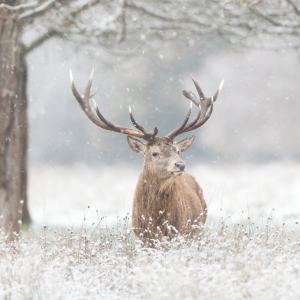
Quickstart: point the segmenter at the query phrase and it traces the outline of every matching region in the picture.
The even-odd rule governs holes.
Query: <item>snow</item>
[[[84,225],[79,233],[74,233],[67,230],[55,232],[48,230],[22,233],[21,238],[14,243],[5,243],[4,233],[0,231],[0,296],[9,299],[123,299],[238,299],[246,298],[263,299],[300,299],[299,284],[300,265],[299,260],[299,228],[294,234],[285,230],[284,225],[276,226],[273,218],[268,219],[269,228],[249,223],[247,218],[239,217],[238,224],[227,218],[221,216],[218,223],[206,226],[197,240],[187,236],[177,236],[172,240],[154,241],[157,248],[149,248],[140,241],[135,240],[127,225],[131,222],[127,218],[118,219],[114,228],[108,231],[100,224],[95,231],[86,231]]]
[[[135,188],[140,170],[136,165],[118,164],[109,166],[69,165],[54,165],[42,164],[31,167],[29,173],[29,208],[34,222],[38,225],[49,224],[59,226],[80,226],[88,205],[92,204],[87,216],[88,222],[92,223],[97,217],[97,212],[107,215],[107,219],[109,223],[113,222],[117,214],[130,212]],[[187,172],[195,176],[203,189],[205,198],[208,204],[209,215],[214,218],[218,218],[222,207],[224,213],[236,215],[243,210],[250,214],[253,218],[257,218],[261,215],[269,215],[274,207],[278,220],[288,222],[300,221],[300,191],[299,187],[300,169],[300,164],[288,163],[252,164],[243,163],[238,165],[218,166],[218,164],[201,164],[188,168]]]
[[[43,165],[30,167],[29,206],[35,225],[28,232],[23,232],[15,242],[7,243],[4,233],[0,230],[0,299],[123,299],[240,299],[244,298],[265,299],[299,299],[300,270],[299,255],[300,246],[299,209],[299,190],[297,183],[300,173],[300,165],[275,163],[263,165],[233,165],[221,167],[215,164],[195,166],[189,170],[202,185],[209,209],[208,219],[199,237],[194,239],[189,236],[176,236],[172,239],[150,240],[156,247],[151,249],[148,244],[134,238],[130,224],[130,207],[139,169],[130,169],[129,165],[115,165],[108,168],[83,165]]]

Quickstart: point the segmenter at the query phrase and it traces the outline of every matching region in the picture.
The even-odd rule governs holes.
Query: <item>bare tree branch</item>
[[[48,28],[50,29],[45,33],[39,37],[35,40],[28,46],[23,45],[23,49],[22,54],[25,56],[30,52],[41,45],[42,44],[47,40],[54,36],[59,34],[60,32],[56,29],[52,28]],[[90,5],[86,4],[74,10],[70,12],[70,13],[61,24],[62,26],[63,27],[69,25],[66,23],[70,23],[69,16],[74,17],[88,6]]]
[[[192,46],[193,41],[208,35],[218,35],[228,42],[234,43],[253,44],[252,38],[259,37],[262,44],[266,42],[269,49],[271,36],[278,46],[280,42],[291,47],[297,47],[300,34],[300,12],[294,0],[275,0],[270,3],[263,0],[245,0],[241,1],[231,0],[179,0],[175,1],[165,0],[156,1],[140,0],[61,0],[45,19],[37,18],[40,22],[34,21],[30,26],[35,26],[39,30],[46,32],[30,44],[25,50],[26,54],[49,38],[56,35],[62,35],[70,40],[84,39],[89,43],[98,44],[112,51],[124,53],[129,52],[139,44],[150,46],[158,40],[164,40],[168,41],[178,39]],[[28,11],[20,15],[20,19],[32,18],[37,16],[51,6],[55,1],[46,1],[46,2],[38,8]]]
[[[34,9],[30,10],[27,11],[19,15],[18,18],[20,20],[24,20],[30,18],[34,18],[42,14],[47,10],[53,5],[55,4],[56,0],[49,0],[47,1],[38,7]]]
[[[13,11],[17,11],[28,8],[35,6],[39,3],[37,2],[31,2],[33,3],[22,4],[15,6],[8,5],[3,3],[1,5],[0,3],[0,8],[8,9],[9,10]]]
[[[300,10],[299,9],[292,0],[286,0],[293,8],[295,13],[300,17]]]
[[[121,11],[120,15],[121,23],[121,31],[119,35],[116,39],[119,43],[120,42],[124,41],[126,34],[126,8],[127,4],[126,0],[121,0],[120,3]]]
[[[51,28],[48,32],[42,35],[38,38],[35,40],[28,46],[23,45],[22,54],[24,56],[25,56],[30,52],[41,45],[42,44],[47,40],[52,37],[58,34],[58,33],[56,30],[52,29]]]
[[[130,1],[128,5],[144,13],[148,16],[152,16],[156,19],[161,19],[161,20],[170,22],[175,23],[192,23],[199,26],[203,26],[207,24],[203,23],[198,20],[196,20],[192,14],[188,17],[176,16],[170,16],[170,14],[164,13],[160,10],[144,4],[139,3],[135,1]]]
[[[66,32],[70,33],[70,26],[74,25],[74,20],[80,13],[93,6],[99,3],[99,0],[93,0],[68,12],[64,17],[58,24],[54,24],[55,28],[50,28],[46,33],[39,37],[35,40],[28,46],[24,46],[23,51],[22,50],[23,55],[27,55],[28,53],[36,48],[50,38],[56,35],[61,35],[64,33],[64,29],[69,29]],[[123,11],[126,5],[124,0],[124,6],[118,7],[117,8],[115,13],[102,20],[102,27],[107,29],[106,24],[113,22],[119,18],[124,13]],[[81,30],[81,34],[85,34],[85,30]],[[80,34],[77,31],[76,34]]]
[[[272,18],[269,16],[264,14],[258,10],[254,8],[250,8],[251,11],[258,16],[265,19],[266,20],[273,25],[279,27],[283,26],[284,25],[279,22],[277,22],[277,20]]]

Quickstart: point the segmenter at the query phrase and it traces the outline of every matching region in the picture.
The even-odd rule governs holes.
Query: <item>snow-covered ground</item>
[[[110,168],[81,166],[56,166],[44,165],[30,168],[30,211],[37,227],[25,232],[13,243],[6,243],[4,232],[0,231],[0,299],[22,300],[29,299],[49,300],[66,299],[207,299],[300,299],[300,267],[299,261],[300,241],[300,218],[299,191],[300,165],[276,164],[265,165],[238,165],[225,168],[214,165],[200,165],[189,170],[203,186],[209,209],[210,217],[198,239],[193,239],[188,236],[178,236],[171,240],[149,240],[157,245],[154,249],[135,239],[130,229],[130,218],[118,218],[117,214],[129,211],[138,174],[138,170],[125,165],[114,166]],[[91,227],[85,225],[78,231],[85,211],[89,223],[95,219],[95,207],[102,213],[107,214],[109,220],[114,221],[114,226],[109,228],[102,220]],[[78,226],[74,231],[65,229],[75,222]],[[40,226],[46,223],[51,226]],[[279,219],[285,220],[284,224]]]
[[[269,225],[249,222],[248,218],[239,217],[238,222],[232,222],[232,218],[219,218],[219,222],[206,226],[197,240],[186,236],[179,236],[170,241],[164,240],[150,240],[156,244],[156,248],[150,248],[134,238],[128,227],[127,219],[120,219],[109,233],[101,224],[94,230],[75,232],[65,230],[56,232],[48,227],[39,232],[32,230],[24,233],[13,243],[6,243],[4,233],[0,231],[0,299],[21,300],[29,299],[36,300],[53,300],[62,299],[66,300],[127,299],[166,299],[208,299],[300,299],[300,272],[299,253],[300,249],[299,224],[293,224],[293,231],[287,232],[285,225],[276,226],[272,217],[265,222]]]
[[[53,226],[80,226],[87,208],[91,204],[87,217],[89,222],[93,222],[96,217],[96,208],[100,214],[106,214],[109,222],[114,221],[117,214],[123,215],[131,210],[133,195],[140,170],[129,165],[122,164],[102,167],[102,166],[93,167],[85,165],[48,165],[31,166],[29,174],[29,207],[33,220],[37,225],[46,224]],[[251,164],[231,165],[221,167],[216,164],[199,165],[189,168],[188,172],[196,177],[203,189],[205,198],[208,204],[209,214],[214,218],[219,216],[221,207],[224,214],[236,216],[243,212],[257,218],[263,211],[267,216],[274,207],[276,219],[288,222],[300,221],[300,164],[288,163],[259,164]]]

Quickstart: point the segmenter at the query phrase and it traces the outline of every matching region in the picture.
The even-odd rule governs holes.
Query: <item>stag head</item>
[[[180,175],[184,172],[185,168],[185,164],[183,160],[179,158],[179,153],[184,152],[188,149],[193,142],[195,138],[194,134],[192,137],[183,140],[179,142],[174,142],[168,137],[157,138],[156,141],[150,144],[148,143],[143,143],[138,140],[133,138],[129,136],[127,137],[128,143],[131,149],[135,152],[141,154],[144,159],[146,165],[148,170],[158,178],[162,180],[166,179],[169,177],[176,177]]]
[[[199,85],[191,75],[200,99],[198,99],[194,93],[183,90],[183,95],[187,98],[192,101],[187,114],[182,125],[172,131],[165,137],[156,137],[158,130],[156,126],[152,132],[145,131],[145,128],[137,123],[133,116],[130,106],[129,107],[129,113],[131,121],[136,129],[127,128],[112,124],[102,115],[97,105],[94,100],[95,111],[98,117],[93,113],[88,100],[95,95],[97,88],[91,94],[91,89],[94,69],[90,76],[84,95],[81,97],[76,88],[71,71],[70,74],[71,88],[74,95],[82,109],[91,121],[98,126],[104,129],[128,135],[127,140],[130,147],[134,152],[141,154],[145,161],[144,165],[154,174],[160,179],[173,178],[182,174],[185,169],[185,163],[179,158],[179,153],[184,152],[190,147],[196,137],[193,134],[191,137],[178,142],[174,142],[175,137],[179,136],[180,134],[194,130],[203,125],[210,117],[213,111],[213,104],[217,99],[223,85],[224,79],[221,83],[217,91],[213,97],[205,97]],[[198,107],[198,113],[196,117],[192,122],[188,123],[192,108],[192,102]],[[131,136],[140,138],[146,141],[145,144]]]

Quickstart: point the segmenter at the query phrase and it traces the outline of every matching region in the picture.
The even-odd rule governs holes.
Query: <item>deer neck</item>
[[[166,201],[168,201],[169,202],[172,197],[175,185],[175,178],[173,177],[168,178],[164,179],[158,178],[153,171],[148,169],[144,166],[141,173],[139,181],[143,188],[143,194],[145,195],[145,199],[147,199],[147,202],[158,202],[162,204]]]

